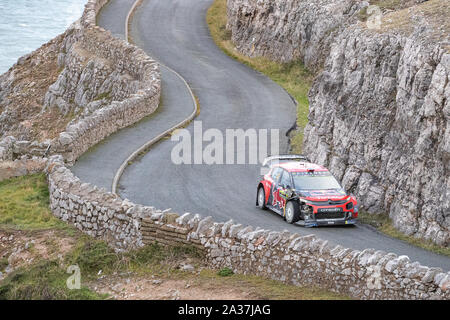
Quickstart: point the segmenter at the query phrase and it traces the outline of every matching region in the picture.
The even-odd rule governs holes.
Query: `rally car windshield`
[[[337,180],[329,173],[325,174],[312,174],[306,173],[300,172],[302,173],[293,173],[292,176],[294,181],[294,185],[295,189],[300,190],[315,190],[336,189],[341,189],[341,187]]]

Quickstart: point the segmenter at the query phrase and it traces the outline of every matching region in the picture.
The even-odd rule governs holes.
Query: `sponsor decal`
[[[337,189],[334,189],[330,190],[300,190],[301,194],[305,197],[313,197],[316,199],[324,200],[328,200],[333,197],[338,198],[342,197],[346,195],[345,191]]]
[[[320,213],[331,213],[342,212],[342,208],[338,207],[334,207],[336,208],[319,208],[318,211]]]

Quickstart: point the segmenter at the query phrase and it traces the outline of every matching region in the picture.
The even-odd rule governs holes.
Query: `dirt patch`
[[[415,1],[410,1],[398,6],[397,10],[382,10],[384,14],[381,21],[381,27],[377,32],[387,32],[391,30],[395,30],[408,35],[414,32],[421,33],[423,38],[431,42],[443,42],[448,41],[448,36],[450,32],[450,19],[447,18],[450,16],[450,2],[447,0],[431,0],[415,5]],[[383,1],[379,1],[375,4],[383,3]],[[397,0],[392,2],[401,2]]]
[[[91,283],[90,288],[99,293],[104,294],[110,294],[112,299],[123,300],[242,300],[259,299],[253,294],[231,286],[226,286],[222,285],[216,287],[197,282],[194,274],[185,279],[164,279],[153,276],[144,278],[139,276],[134,276],[130,274],[101,277],[96,283]]]
[[[53,230],[43,231],[24,231],[0,230],[0,272],[7,274],[21,267],[30,265],[34,262],[42,260],[52,260],[57,259],[62,262],[65,255],[72,250],[77,240],[64,235],[63,232]]]

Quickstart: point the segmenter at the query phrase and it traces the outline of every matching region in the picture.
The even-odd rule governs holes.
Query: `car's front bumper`
[[[356,223],[357,219],[358,218],[352,218],[348,219],[325,219],[309,220],[303,221],[305,220],[301,220],[297,223],[305,227],[313,227],[324,226],[345,225],[352,225]]]

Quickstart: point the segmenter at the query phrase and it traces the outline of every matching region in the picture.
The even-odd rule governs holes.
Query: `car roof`
[[[264,159],[262,166],[266,166],[267,165],[273,161],[275,162],[279,161],[279,162],[298,161],[309,161],[309,160],[306,156],[302,155],[276,155],[274,156],[270,156]]]
[[[317,171],[325,172],[329,170],[325,168],[326,167],[317,164],[306,162],[292,161],[288,161],[290,162],[279,163],[274,165],[273,167],[279,167],[284,169],[288,171],[289,172],[307,172],[312,170]]]

